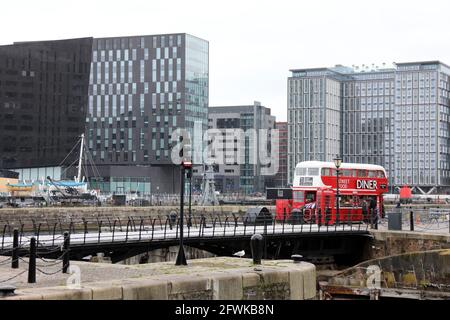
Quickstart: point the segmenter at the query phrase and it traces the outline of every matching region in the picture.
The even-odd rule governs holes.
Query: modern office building
[[[0,46],[0,167],[20,172],[20,179],[35,180],[50,176],[56,179],[64,178],[66,168],[78,155],[66,157],[77,142],[84,131],[88,100],[89,76],[92,51],[92,38],[75,39],[51,41],[23,42]]]
[[[292,74],[288,79],[288,133],[290,141],[288,155],[288,179],[291,181],[295,164],[300,161],[311,160],[331,161],[336,154],[341,154],[345,162],[372,163],[384,166],[388,173],[391,190],[404,185],[412,186],[419,193],[450,192],[450,135],[449,111],[450,67],[438,61],[425,62],[397,63],[391,67],[353,68],[338,66],[331,68],[301,69],[291,70]]]
[[[232,144],[223,145],[222,151],[226,159],[224,164],[219,164],[214,166],[215,176],[215,186],[217,191],[224,193],[234,193],[249,194],[257,192],[265,192],[265,187],[273,184],[273,176],[267,176],[261,175],[261,164],[258,160],[258,155],[262,147],[271,148],[262,144],[259,128],[269,130],[275,128],[275,117],[270,114],[270,109],[261,105],[258,101],[251,105],[213,107],[209,108],[209,129],[217,129],[221,131],[222,138],[218,140],[224,143],[227,141]],[[240,138],[226,133],[226,129],[242,129],[245,135]],[[202,170],[197,170],[194,174],[198,177],[195,179],[197,187],[200,187],[201,174]],[[268,143],[270,143],[270,130],[268,138]],[[242,149],[238,152],[239,144]],[[256,134],[251,133],[253,128]]]
[[[278,143],[279,165],[279,169],[277,173],[274,178],[274,187],[287,187],[290,183],[287,178],[287,168],[288,146],[288,122],[276,122],[275,127],[278,131],[278,137],[279,135]]]
[[[171,152],[173,145],[171,141],[172,131],[177,128],[185,128],[192,133],[195,126],[200,129],[200,134],[193,138],[192,147],[202,143],[202,134],[207,128],[209,85],[209,43],[204,40],[185,33],[175,34],[151,35],[94,39],[93,45],[89,92],[89,108],[86,120],[87,132],[87,145],[97,167],[91,171],[91,186],[106,192],[177,193],[180,187],[179,166],[172,163]]]

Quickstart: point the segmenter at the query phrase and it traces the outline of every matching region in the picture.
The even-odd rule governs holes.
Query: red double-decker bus
[[[388,182],[385,169],[380,165],[365,164],[343,163],[339,169],[339,216],[337,212],[337,170],[333,162],[307,161],[296,164],[292,190],[293,199],[276,201],[276,219],[281,220],[289,218],[293,210],[298,209],[302,210],[302,221],[312,223],[333,224],[341,222],[351,222],[368,221],[370,211],[381,215],[383,208],[383,193],[388,192]]]

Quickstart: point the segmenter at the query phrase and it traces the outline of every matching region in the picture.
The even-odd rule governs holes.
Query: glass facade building
[[[288,145],[288,122],[276,122],[275,127],[279,132],[278,153],[279,151],[279,169],[274,179],[274,187],[285,187],[289,185],[289,181],[287,179],[287,167]]]
[[[219,164],[215,166],[215,184],[216,190],[225,193],[236,193],[249,194],[257,192],[265,192],[265,187],[273,184],[273,176],[265,176],[261,175],[261,164],[258,160],[259,150],[265,146],[261,145],[261,140],[259,129],[264,129],[268,130],[275,129],[275,116],[270,115],[270,109],[261,105],[258,101],[252,105],[211,107],[209,110],[209,129],[219,129],[224,137],[221,141],[231,143],[223,146],[224,158],[233,155],[235,162],[227,160],[226,164]],[[235,137],[230,134],[226,134],[226,129],[242,129],[245,135],[240,137]],[[201,179],[197,178],[196,185],[200,186]],[[241,151],[237,152],[239,146]],[[198,175],[200,171],[194,172]],[[270,130],[268,134],[270,138]]]
[[[87,145],[92,154],[96,169],[91,171],[94,176],[92,186],[106,192],[123,192],[138,191],[146,192],[176,193],[179,188],[179,167],[174,165],[171,160],[171,133],[178,128],[185,128],[193,134],[193,129],[196,125],[204,131],[207,127],[209,88],[209,45],[207,41],[187,34],[167,34],[125,37],[103,38],[94,38],[89,91],[89,107],[86,119],[87,133]],[[201,135],[191,144],[202,144]],[[129,181],[130,183],[117,187],[119,181]],[[138,189],[133,182],[140,184]]]
[[[341,154],[345,162],[372,163],[384,166],[388,172],[392,193],[397,186],[409,185],[423,193],[438,191],[448,191],[450,186],[449,165],[450,158],[449,147],[449,82],[450,68],[439,61],[398,63],[391,68],[387,68],[358,71],[353,68],[338,66],[332,68],[291,70],[293,75],[288,79],[288,111],[289,135],[288,176],[291,181],[295,163],[306,160],[331,161],[336,154]],[[320,95],[329,95],[329,88],[322,92],[322,84],[331,81],[337,84],[337,100],[335,105],[328,99],[320,100]],[[320,117],[321,111],[328,108],[338,111],[341,119],[337,122],[326,120],[330,114],[326,111],[324,123]],[[335,149],[322,153],[315,150],[327,150],[328,144],[333,144]],[[314,95],[319,95],[319,103],[313,103],[318,100]],[[314,116],[319,112],[319,118]],[[337,128],[331,125],[337,123]]]
[[[40,179],[49,175],[57,179],[61,178],[61,166],[72,163],[77,155],[66,157],[77,142],[84,129],[88,103],[89,78],[92,50],[92,38],[82,38],[64,40],[15,43],[11,45],[0,46],[0,167],[12,169],[22,172],[21,179]]]

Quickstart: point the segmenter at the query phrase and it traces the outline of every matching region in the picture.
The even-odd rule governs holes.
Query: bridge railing
[[[81,245],[107,243],[145,241],[172,241],[180,238],[180,220],[177,212],[171,214],[152,216],[130,216],[125,219],[111,216],[83,218],[79,219],[69,218],[16,220],[12,221],[0,221],[0,254],[10,248],[12,241],[12,233],[15,228],[19,230],[20,237],[19,244],[26,246],[31,237],[35,237],[39,246],[45,248],[52,248],[61,246],[63,239],[63,234],[66,230],[71,236],[72,245]],[[278,220],[273,218],[271,214],[261,215],[251,215],[243,213],[215,214],[196,213],[191,215],[187,214],[184,220],[184,239],[244,237],[249,237],[256,233],[260,233],[267,236],[294,235],[309,233],[354,232],[367,231],[369,227],[368,223],[361,221],[351,214],[337,222],[333,220],[328,209],[325,213],[317,212],[318,216],[306,221],[303,216],[303,211],[298,217],[292,216],[288,219]]]
[[[408,230],[420,232],[437,233],[450,233],[450,210],[446,208],[418,207],[412,207],[405,206],[398,208],[392,208],[386,211],[386,216],[380,222],[382,228],[388,228],[389,217],[392,215],[396,215],[400,214],[402,230]]]

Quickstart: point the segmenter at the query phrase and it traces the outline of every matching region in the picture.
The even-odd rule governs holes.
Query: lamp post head
[[[342,159],[339,155],[335,155],[337,156],[333,159],[335,165],[337,169],[339,169],[342,163]]]
[[[192,162],[188,161],[182,161],[181,166],[182,164],[183,168],[187,169],[191,169],[192,167]]]

